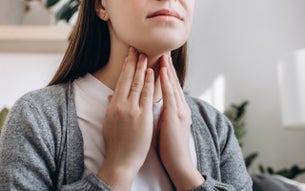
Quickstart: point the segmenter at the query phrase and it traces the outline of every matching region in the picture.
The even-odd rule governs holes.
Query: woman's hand
[[[184,94],[176,74],[170,55],[163,55],[160,61],[161,70],[160,71],[160,77],[163,100],[163,110],[159,122],[159,149],[161,160],[174,184],[177,190],[190,190],[202,184],[204,180],[192,162],[189,144],[191,120],[191,112],[185,99]]]
[[[137,51],[133,48],[130,48],[128,57],[126,59],[119,78],[108,108],[107,109],[103,125],[103,132],[106,148],[106,158],[99,172],[98,176],[115,190],[129,190],[130,187],[134,178],[143,164],[150,148],[153,132],[153,116],[152,112],[153,98],[154,78],[153,69],[147,69],[147,58],[143,55],[138,55]]]

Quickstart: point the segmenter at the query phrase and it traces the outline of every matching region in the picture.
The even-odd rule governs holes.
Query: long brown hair
[[[110,35],[107,23],[96,16],[95,7],[96,0],[83,0],[81,3],[79,13],[78,20],[71,35],[71,39],[62,61],[57,71],[49,83],[51,85],[67,82],[75,79],[88,73],[93,73],[95,72],[107,64],[110,53]],[[183,46],[175,50],[171,53],[174,66],[181,85],[183,88],[186,73],[187,63],[187,42]]]

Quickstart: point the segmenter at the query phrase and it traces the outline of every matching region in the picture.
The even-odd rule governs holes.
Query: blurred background
[[[242,128],[242,149],[245,157],[256,153],[249,167],[249,173],[258,174],[267,173],[290,174],[292,178],[300,182],[305,182],[305,153],[303,149],[305,145],[305,50],[305,0],[300,0],[197,0],[193,27],[189,42],[189,69],[185,89],[187,93],[193,96],[202,98],[213,105],[222,112],[241,112],[241,122],[237,122],[237,126],[241,124]],[[45,1],[0,0],[0,108],[9,107],[22,95],[26,92],[46,86],[61,61],[75,17],[72,13],[68,23],[64,21],[56,22],[59,10],[66,4],[65,0],[61,1],[56,5],[45,8]]]

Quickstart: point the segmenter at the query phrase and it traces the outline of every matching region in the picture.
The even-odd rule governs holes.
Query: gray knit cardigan
[[[73,90],[71,83],[65,83],[48,87],[28,93],[19,99],[11,109],[0,138],[0,191],[17,190],[41,191],[43,190],[104,191],[109,191],[113,189],[93,174],[83,177],[84,165],[84,152],[82,135],[77,123],[77,118],[74,99]],[[252,190],[252,181],[246,170],[240,148],[236,139],[231,125],[224,116],[206,103],[190,97],[186,96],[186,99],[192,112],[192,131],[194,138],[198,164],[197,168],[206,179],[204,183],[194,190],[211,191],[248,191]]]

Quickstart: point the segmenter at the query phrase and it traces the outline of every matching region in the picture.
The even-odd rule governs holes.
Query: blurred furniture
[[[56,53],[63,53],[67,47],[69,35],[70,35],[72,28],[68,26],[14,26],[0,25],[0,52],[4,53],[17,53],[21,52],[32,53],[45,53],[49,52]]]
[[[280,176],[274,175],[251,175],[253,182],[253,191],[305,191],[305,184]]]

